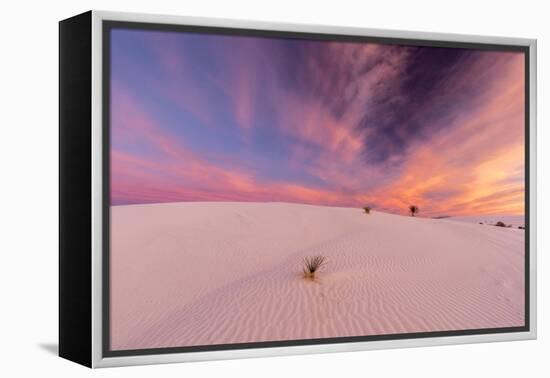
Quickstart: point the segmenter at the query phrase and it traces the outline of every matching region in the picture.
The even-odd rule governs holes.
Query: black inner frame
[[[528,46],[424,40],[418,39],[358,36],[315,33],[260,30],[236,28],[198,26],[102,20],[102,65],[103,69],[102,80],[102,129],[103,133],[102,148],[102,177],[103,181],[102,196],[102,230],[103,234],[102,247],[102,259],[103,263],[102,278],[102,357],[115,357],[173,353],[280,347],[390,340],[490,334],[520,332],[528,332],[530,328],[530,281],[529,276],[530,256],[530,194],[529,190],[530,168],[529,146],[530,142],[530,119],[529,115],[530,103],[530,59]],[[525,153],[524,157],[525,185],[525,251],[524,273],[525,279],[524,308],[524,326],[514,327],[436,331],[411,333],[307,339],[188,346],[142,349],[110,350],[110,182],[110,56],[111,48],[110,31],[114,29],[125,29],[193,33],[224,35],[313,40],[359,42],[398,45],[474,49],[478,50],[523,52],[525,59],[525,123],[524,127]]]

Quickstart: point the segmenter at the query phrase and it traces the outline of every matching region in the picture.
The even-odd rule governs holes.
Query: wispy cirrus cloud
[[[160,123],[141,109],[140,105],[125,88],[116,84],[112,88],[112,104],[118,109],[120,116],[114,115],[112,119],[112,143],[114,147],[111,152],[111,200],[113,204],[161,202],[171,202],[180,200],[219,200],[264,201],[274,200],[310,203],[325,202],[333,204],[344,204],[348,199],[332,192],[294,183],[262,181],[252,172],[225,165],[221,162],[211,163],[192,150],[187,148],[184,141],[177,136],[158,131],[163,128]],[[136,146],[144,153],[137,154],[131,150]]]
[[[426,215],[490,214],[501,212],[518,214],[523,212],[524,80],[524,61],[521,53],[339,42],[330,42],[119,30],[113,33],[112,134],[112,200],[114,204],[151,202],[213,200],[258,201],[285,201],[347,206],[358,206],[368,203],[386,211],[401,212],[410,203],[418,204]]]

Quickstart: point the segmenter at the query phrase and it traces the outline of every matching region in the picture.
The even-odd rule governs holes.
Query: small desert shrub
[[[518,226],[518,229],[520,229],[524,230],[525,228],[525,226]]]
[[[366,214],[370,214],[371,210],[371,207],[367,206],[363,207],[363,209]]]
[[[411,205],[408,207],[409,213],[410,215],[414,217],[419,211],[419,207],[415,205]]]
[[[483,225],[483,222],[479,222],[480,225]]]
[[[303,271],[304,277],[312,280],[315,279],[315,273],[318,272],[321,267],[325,265],[327,261],[326,257],[319,255],[311,257],[305,257],[303,260]]]
[[[502,227],[507,227],[506,224],[501,221],[499,221],[495,223],[495,226]]]

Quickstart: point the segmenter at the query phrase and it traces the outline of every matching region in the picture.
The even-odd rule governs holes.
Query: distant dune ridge
[[[516,228],[521,226],[525,226],[525,217],[520,215],[487,215],[483,216],[462,216],[450,217],[446,219],[475,223],[482,223],[488,225],[494,225],[498,222],[502,222],[507,225],[509,225]]]
[[[524,324],[524,231],[516,228],[488,227],[477,223],[394,215],[373,211],[368,215],[361,209],[277,203],[198,202],[145,205],[115,206],[111,208],[111,346],[114,350],[269,341],[520,326]],[[302,264],[304,257],[323,255],[328,260],[316,275],[315,281],[304,279]]]

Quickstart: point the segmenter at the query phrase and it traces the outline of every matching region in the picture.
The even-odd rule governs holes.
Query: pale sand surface
[[[111,347],[115,350],[284,340],[522,326],[524,317],[524,231],[442,219],[415,218],[376,212],[367,215],[360,209],[274,203],[203,202],[121,206],[111,207]],[[317,282],[306,281],[300,273],[303,256],[325,255],[329,262],[319,273]]]
[[[520,215],[483,215],[481,216],[464,216],[450,217],[445,219],[475,223],[482,223],[488,225],[493,225],[500,221],[507,225],[511,225],[512,227],[525,226],[525,217]]]

